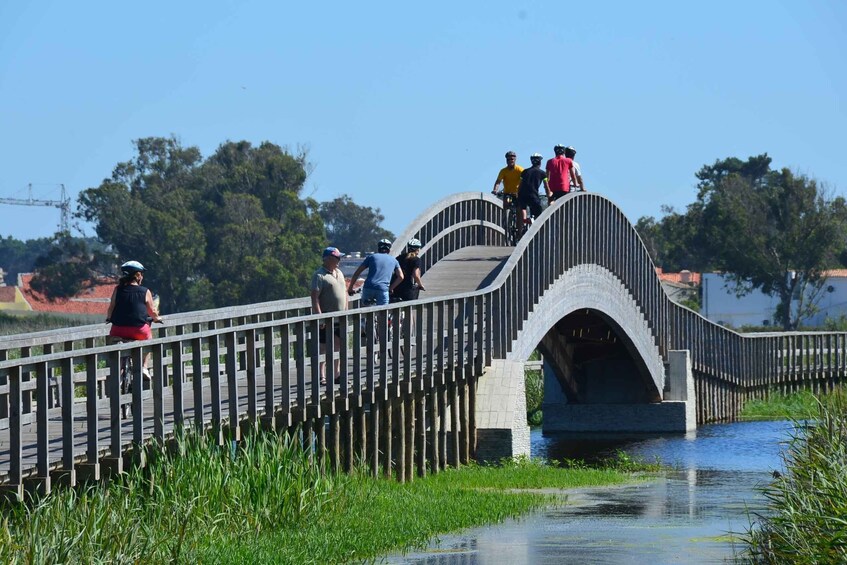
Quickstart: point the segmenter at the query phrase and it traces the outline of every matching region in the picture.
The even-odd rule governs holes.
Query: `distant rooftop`
[[[31,288],[32,272],[18,275],[18,286],[25,299],[34,311],[38,312],[62,314],[91,315],[89,316],[101,315],[105,318],[115,284],[114,279],[104,278],[87,282],[88,286],[73,297],[56,299],[52,301],[42,294]]]
[[[696,272],[691,272],[686,270],[676,273],[664,273],[661,267],[656,267],[656,274],[662,282],[685,285],[698,286],[701,284],[701,274]]]

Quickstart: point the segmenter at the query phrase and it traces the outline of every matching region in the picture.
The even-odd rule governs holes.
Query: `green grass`
[[[784,394],[773,390],[766,400],[751,400],[744,404],[739,417],[745,420],[777,420],[786,419],[803,420],[815,418],[819,412],[819,398],[809,390],[803,390],[799,392]],[[835,398],[843,394],[840,388],[836,388],[833,393],[819,397],[824,402],[830,402]]]
[[[176,455],[152,449],[148,466],[111,483],[72,490],[60,489],[39,501],[4,508],[0,528],[0,563],[108,562],[250,563],[333,563],[371,559],[389,552],[420,546],[439,533],[495,522],[550,504],[563,502],[562,496],[537,489],[564,489],[582,486],[621,483],[635,478],[629,471],[646,469],[622,458],[603,468],[561,467],[524,459],[499,466],[468,466],[402,485],[393,480],[373,479],[361,470],[349,475],[330,475],[301,449],[298,442],[270,434],[256,434],[234,448],[215,446],[203,438],[184,437]]]
[[[10,315],[0,311],[0,335],[10,335],[50,330],[91,324],[90,321],[78,320],[44,314],[20,316]]]
[[[768,511],[751,525],[744,538],[747,548],[743,558],[755,563],[774,564],[794,563],[801,564],[847,563],[847,399],[842,395],[834,395],[829,402],[819,404],[814,425],[799,426],[783,454],[786,472],[761,490],[768,502]]]

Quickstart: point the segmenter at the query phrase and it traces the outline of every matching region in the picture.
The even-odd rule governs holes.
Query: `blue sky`
[[[576,146],[587,188],[608,195],[632,221],[643,215],[659,216],[662,203],[682,208],[696,197],[694,172],[719,158],[769,153],[776,164],[816,177],[842,196],[847,190],[844,135],[847,130],[847,1],[656,2],[443,2],[299,3],[217,0],[210,2],[18,2],[0,1],[0,197],[25,197],[27,183],[34,183],[36,198],[58,198],[57,184],[63,183],[72,197],[109,176],[116,163],[132,158],[134,138],[173,135],[209,155],[226,139],[308,147],[315,168],[304,193],[325,201],[347,193],[359,204],[380,207],[386,218],[384,226],[398,234],[426,207],[450,193],[490,189],[507,149],[514,149],[522,166],[535,151],[549,157],[556,142]],[[55,209],[0,205],[0,235],[24,239],[52,235],[60,217]]]

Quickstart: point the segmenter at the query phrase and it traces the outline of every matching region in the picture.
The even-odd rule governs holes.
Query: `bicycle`
[[[517,196],[512,194],[499,191],[494,194],[503,200],[504,216],[504,225],[506,245],[514,246],[523,234],[523,226],[518,226],[520,214],[517,205]]]
[[[132,392],[135,370],[131,354],[120,356],[119,384],[120,396],[123,397]],[[112,336],[107,336],[107,344],[109,345],[134,342],[134,340],[119,338]],[[121,419],[126,419],[128,406],[130,414],[132,409],[131,403],[120,403],[121,411]],[[141,370],[146,371],[146,369]]]
[[[133,392],[133,387],[136,373],[132,356],[129,353],[120,357],[119,383],[120,395],[122,397]],[[139,340],[134,340],[111,336],[107,336],[106,341],[107,345],[126,343],[132,343]],[[143,378],[142,381],[142,390],[144,390],[143,382],[148,382],[152,379],[147,368],[142,364],[141,373]],[[129,406],[129,413],[131,414],[132,407],[131,403],[121,403],[121,419],[127,419],[127,409]],[[160,319],[157,323],[164,323]]]

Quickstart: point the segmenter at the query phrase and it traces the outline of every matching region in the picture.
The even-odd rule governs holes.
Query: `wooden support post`
[[[10,368],[8,381],[9,391],[8,396],[9,408],[9,437],[10,445],[9,449],[10,465],[9,478],[5,484],[0,485],[0,492],[5,499],[18,502],[23,500],[22,461],[22,421],[21,414],[23,403],[21,389],[22,374],[20,366]]]
[[[326,445],[326,428],[323,416],[312,419],[312,423],[316,439],[316,450],[317,460],[321,467],[325,467]]]
[[[474,376],[470,378],[468,385],[468,408],[469,430],[469,447],[470,451],[469,455],[471,459],[476,460],[477,456],[477,428],[475,419],[476,407],[476,395],[477,377]]]
[[[415,396],[413,393],[409,393],[400,402],[404,404],[405,419],[406,427],[405,431],[404,462],[404,476],[407,481],[412,482],[414,477],[415,429],[416,420],[415,407],[416,407]]]
[[[340,429],[340,421],[338,413],[333,413],[329,415],[330,425],[330,442],[329,446],[330,456],[330,469],[332,473],[337,474],[340,468],[341,454]]]
[[[460,464],[460,414],[459,403],[458,386],[455,382],[450,385],[451,409],[451,430],[450,437],[452,453],[452,463],[454,467],[459,468]]]
[[[383,453],[383,476],[390,477],[392,473],[393,457],[392,447],[393,425],[393,404],[391,400],[382,400],[384,419],[381,431],[381,442]]]
[[[360,465],[367,465],[368,461],[368,416],[363,406],[355,407],[354,418],[354,426],[357,428],[355,434],[357,438],[357,458]]]
[[[406,422],[407,418],[405,398],[401,398],[397,400],[397,424],[396,422],[397,431],[396,435],[397,441],[396,459],[397,477],[398,482],[405,483],[406,479],[406,445],[407,441],[406,430]]]
[[[427,431],[426,420],[427,416],[426,407],[427,409],[426,401],[427,397],[425,393],[418,393],[416,403],[416,411],[417,431],[415,444],[417,457],[416,459],[417,473],[419,477],[426,477],[427,450]],[[430,424],[434,427],[434,423]]]
[[[371,473],[374,478],[379,477],[380,449],[380,432],[381,424],[380,419],[381,415],[380,410],[380,402],[375,401],[371,405],[370,410],[371,416],[370,420],[369,439],[371,469]]]
[[[447,463],[447,410],[448,406],[447,401],[447,389],[442,385],[437,392],[438,397],[439,429],[439,458],[439,469],[446,469]]]
[[[459,414],[460,425],[459,448],[459,462],[463,464],[467,464],[469,460],[469,428],[467,404],[467,381],[463,381],[457,384],[458,392]]]
[[[439,441],[440,437],[440,431],[439,429],[441,420],[439,409],[439,395],[437,390],[431,389],[429,394],[430,398],[429,404],[430,414],[430,473],[437,474],[441,466],[439,461],[440,453]]]
[[[341,431],[342,467],[345,472],[350,473],[354,467],[354,458],[355,454],[354,445],[354,421],[353,419],[354,411],[348,410],[341,415]]]

